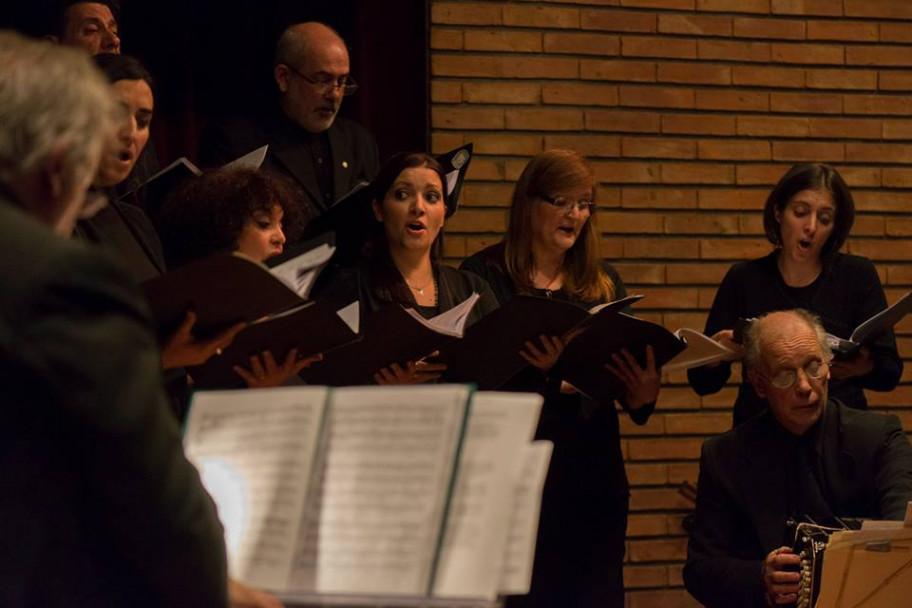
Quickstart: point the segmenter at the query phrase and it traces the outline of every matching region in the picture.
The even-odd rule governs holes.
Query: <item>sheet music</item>
[[[335,247],[324,243],[319,246],[286,261],[270,269],[271,273],[282,281],[303,298],[308,297],[311,288],[320,270],[330,259],[335,251]]]
[[[590,314],[595,314],[605,308],[609,307],[619,310],[644,298],[644,296],[639,294],[633,294],[617,300],[597,305],[589,309]]]
[[[894,608],[908,605],[912,586],[912,530],[902,528],[891,530],[880,530],[836,532],[831,536],[824,553],[824,564],[820,584],[821,591],[816,604],[817,608],[858,607],[869,608]]]
[[[147,180],[141,185],[144,185],[161,176],[171,171],[180,165],[184,166],[192,173],[197,176],[202,175],[202,171],[193,163],[184,157],[180,157],[164,168],[159,171]]]
[[[447,311],[429,319],[425,319],[416,311],[410,308],[404,309],[414,318],[426,326],[430,327],[439,333],[462,338],[467,318],[475,304],[481,296],[474,292],[460,303]]]
[[[228,169],[259,169],[264,161],[268,150],[268,145],[264,145],[224,165],[223,168]]]
[[[736,352],[700,332],[687,328],[680,328],[673,334],[686,343],[687,348],[676,356],[662,367],[662,371],[667,373],[681,369],[687,369],[717,362],[734,360],[738,356]]]
[[[901,297],[897,302],[872,317],[857,327],[854,331],[850,339],[853,343],[860,344],[863,342],[873,333],[893,326],[912,309],[912,291]]]
[[[501,594],[527,594],[530,587],[543,489],[550,462],[553,446],[552,442],[542,441],[535,441],[524,450],[525,459],[521,475],[514,488],[515,494],[513,510],[499,588]]]
[[[514,487],[524,463],[525,448],[529,445],[535,431],[543,401],[541,396],[533,393],[478,392],[473,395],[470,416],[459,464],[456,484],[447,520],[447,529],[435,580],[434,595],[442,597],[473,597],[494,599],[497,595],[514,501]]]
[[[358,300],[355,300],[354,302],[338,310],[336,314],[345,322],[354,333],[360,333],[360,305]]]
[[[224,527],[229,556],[229,570],[232,577],[254,586],[281,590],[287,585],[294,548],[302,516],[306,490],[311,475],[327,392],[322,386],[251,390],[201,392],[194,394],[184,440],[186,455],[199,469],[202,481],[216,503]]]
[[[461,435],[469,389],[464,386],[429,386],[425,387],[358,387],[333,391],[328,412],[328,442],[318,487],[313,490],[292,578],[293,590],[327,593],[424,594],[428,589],[431,567],[441,535],[441,520],[453,473],[456,449]]]

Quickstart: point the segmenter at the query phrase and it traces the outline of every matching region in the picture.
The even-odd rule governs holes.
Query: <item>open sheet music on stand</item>
[[[904,526],[902,522],[866,522],[861,530],[835,532],[828,541],[824,553],[823,569],[816,608],[895,608],[912,605],[912,527]]]
[[[280,594],[294,604],[378,606],[490,606],[499,594],[528,592],[542,488],[550,459],[551,443],[532,441],[542,403],[540,395],[475,392],[463,384],[413,387],[307,387],[195,393],[185,431],[185,449],[217,504],[226,533],[230,576],[244,583]]]
[[[904,521],[886,521],[864,520],[860,530],[834,531],[822,546],[822,571],[817,581],[809,587],[812,596],[813,606],[821,608],[890,608],[909,605],[912,594],[912,502],[908,502]]]

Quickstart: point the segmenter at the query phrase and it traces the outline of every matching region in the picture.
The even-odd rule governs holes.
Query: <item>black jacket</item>
[[[778,424],[769,411],[724,434],[707,440],[702,449],[696,511],[684,571],[684,582],[691,594],[708,607],[737,606],[763,606],[762,562],[769,552],[785,544],[785,523],[789,515],[789,472],[795,463],[788,458],[789,436]],[[896,416],[855,410],[831,399],[820,425],[817,445],[829,507],[834,516],[901,520],[912,497],[912,450]]]
[[[148,309],[125,267],[101,250],[58,237],[0,196],[0,370],[0,390],[4,424],[0,425],[0,538],[5,549],[0,556],[0,605],[5,607],[50,606],[227,606],[227,572],[225,546],[214,506],[202,486],[197,471],[184,457],[178,425],[172,417],[161,383],[160,356],[150,329]]]
[[[306,140],[320,136],[307,133],[277,110],[256,119],[237,117],[210,125],[203,133],[200,143],[200,162],[203,167],[221,166],[264,145],[270,145],[262,168],[287,176],[301,188],[305,201],[305,219],[311,220],[328,207],[322,195],[314,162]],[[333,202],[346,195],[359,181],[372,181],[379,171],[379,154],[375,138],[360,125],[352,121],[337,117],[326,132],[332,157]]]

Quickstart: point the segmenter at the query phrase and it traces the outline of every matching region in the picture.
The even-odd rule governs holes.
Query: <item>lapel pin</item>
[[[348,168],[348,166],[349,166],[347,161],[342,161],[342,167],[344,168]]]

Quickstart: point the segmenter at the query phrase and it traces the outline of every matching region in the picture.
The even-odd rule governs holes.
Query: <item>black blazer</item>
[[[0,370],[0,402],[4,424],[0,424],[0,540],[7,550],[0,552],[0,605],[5,607],[46,606],[227,606],[227,564],[221,524],[195,469],[184,457],[178,425],[171,414],[161,383],[160,356],[150,329],[147,307],[126,268],[98,248],[60,238],[0,195]]]
[[[785,544],[785,522],[788,517],[788,437],[768,411],[725,434],[706,440],[702,450],[696,511],[684,571],[684,582],[690,593],[706,606],[763,606],[762,562],[769,552]],[[824,482],[830,493],[830,508],[835,516],[901,520],[912,494],[912,450],[896,416],[850,409],[838,401],[830,400],[820,430],[820,455]]]
[[[249,118],[237,117],[210,125],[201,135],[199,161],[205,167],[221,166],[263,145],[270,145],[262,168],[287,176],[298,185],[304,194],[307,219],[311,219],[326,209],[313,162],[299,162],[303,159],[313,158],[301,138],[310,136],[278,110],[255,120]],[[334,201],[346,195],[359,181],[372,181],[380,170],[378,149],[374,136],[360,125],[350,120],[337,117],[327,131],[332,157]]]

